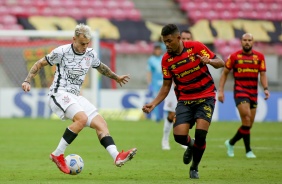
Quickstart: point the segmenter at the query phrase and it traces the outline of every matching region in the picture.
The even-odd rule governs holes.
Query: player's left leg
[[[190,178],[194,179],[198,179],[199,178],[198,171],[198,165],[199,165],[205,150],[206,146],[206,138],[209,126],[210,126],[210,123],[207,121],[203,119],[197,119],[196,121],[195,140],[193,148],[193,160],[190,169]]]
[[[101,115],[97,114],[92,120],[90,126],[91,128],[95,129],[99,140],[100,140],[100,142],[112,157],[114,160],[116,166],[120,167],[126,163],[128,161],[132,159],[135,154],[136,154],[137,150],[136,148],[133,148],[125,152],[123,151],[119,152],[112,137],[111,137],[108,129],[107,124],[103,117]]]
[[[255,113],[256,111],[255,109],[251,110],[250,105],[250,103],[242,103],[237,106],[241,118],[242,124],[242,125],[240,129],[240,132],[242,136],[244,143],[246,151],[246,157],[249,158],[256,158],[256,157],[253,153],[250,146],[250,130],[253,122],[252,121],[252,112]]]
[[[249,136],[244,139],[243,137],[245,147],[246,149],[246,157],[249,158],[256,158],[256,156],[253,152],[250,145],[251,141],[251,130]],[[251,124],[250,129],[252,128],[254,121],[256,113],[256,108],[252,108],[252,104],[251,107]],[[246,146],[247,145],[249,146]]]

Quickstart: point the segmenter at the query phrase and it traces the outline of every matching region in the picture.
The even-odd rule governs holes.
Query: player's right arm
[[[225,67],[224,68],[221,75],[219,83],[219,89],[218,96],[218,100],[223,103],[224,101],[224,87],[227,79],[228,73],[229,75],[230,70]]]
[[[22,89],[26,92],[30,91],[31,86],[30,85],[31,81],[39,72],[44,66],[49,65],[49,64],[45,58],[45,57],[41,59],[36,62],[31,68],[27,76],[22,84]]]
[[[164,79],[163,84],[156,98],[150,103],[144,105],[142,109],[144,113],[149,113],[159,104],[165,99],[169,92],[172,84],[172,80],[165,80]]]

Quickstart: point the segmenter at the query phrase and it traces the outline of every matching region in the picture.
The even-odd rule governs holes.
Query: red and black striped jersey
[[[246,97],[251,99],[249,100],[257,101],[258,89],[258,76],[259,72],[263,72],[266,71],[266,67],[264,55],[258,51],[252,50],[252,54],[248,55],[244,54],[242,50],[240,50],[230,55],[225,63],[225,67],[230,70],[233,70],[233,74],[235,82],[234,83],[234,96],[235,98],[242,97]]]
[[[173,80],[175,84],[175,93],[178,100],[192,100],[204,98],[215,97],[215,87],[213,79],[211,75],[207,66],[201,63],[197,55],[202,56],[206,56],[211,59],[215,58],[216,56],[213,52],[208,49],[205,45],[200,42],[196,41],[190,41],[188,42],[183,42],[184,47],[182,53],[178,55],[172,55],[165,53],[162,59],[162,71],[164,80]]]

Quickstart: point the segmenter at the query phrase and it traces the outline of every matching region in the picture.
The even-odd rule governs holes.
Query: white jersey
[[[177,104],[177,100],[174,90],[174,85],[172,85],[170,90],[169,93],[165,99],[164,104],[163,110],[164,109],[166,111],[175,112],[175,111]]]
[[[74,94],[78,96],[80,94],[80,90],[81,86],[90,67],[95,68],[99,67],[101,63],[96,53],[93,48],[87,48],[86,52],[82,54],[75,53],[74,49],[72,44],[66,44],[68,45],[63,45],[56,48],[49,54],[45,56],[46,60],[51,66],[56,65],[56,70],[53,82],[51,86],[50,85],[50,90],[49,95],[53,95],[59,91],[63,91],[68,92]]]

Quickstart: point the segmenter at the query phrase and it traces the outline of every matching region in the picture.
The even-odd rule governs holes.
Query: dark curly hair
[[[161,34],[162,36],[166,36],[170,34],[180,33],[179,32],[179,31],[178,27],[174,24],[169,24],[165,25],[162,29]]]

